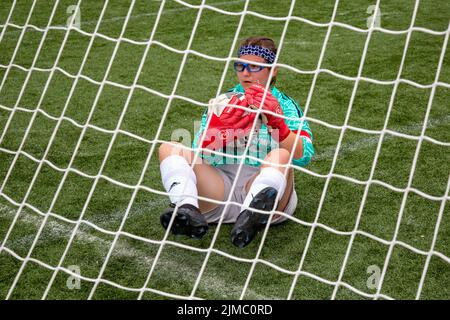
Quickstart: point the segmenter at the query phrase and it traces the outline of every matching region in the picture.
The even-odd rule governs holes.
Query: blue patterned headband
[[[241,46],[239,49],[238,53],[238,57],[242,56],[243,55],[255,55],[263,58],[266,59],[269,64],[271,64],[275,61],[276,54],[269,49],[261,46],[256,46],[248,45],[246,46]]]

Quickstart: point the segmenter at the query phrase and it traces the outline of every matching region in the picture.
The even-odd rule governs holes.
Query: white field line
[[[136,264],[144,268],[142,272],[147,273],[147,268],[152,264],[154,260],[152,256],[148,256],[148,253],[144,251],[127,244],[122,241],[117,243],[113,252],[113,256],[118,258],[123,257],[133,259]],[[231,298],[229,293],[239,293],[242,289],[241,285],[231,283],[228,279],[223,279],[204,274],[202,277],[202,285],[209,291],[214,292],[214,295],[221,298]],[[183,264],[171,257],[166,256],[158,261],[158,265],[165,270],[171,270],[165,274],[169,277],[183,277],[187,279],[195,279],[198,273],[197,269],[192,267],[188,264]],[[94,244],[101,250],[106,250],[110,245],[110,241],[101,238],[79,229],[77,233],[77,240],[87,244]],[[72,228],[55,220],[47,221],[46,230],[50,230],[50,237],[61,238],[66,237],[71,232]],[[29,247],[36,235],[31,234],[9,241],[9,245],[12,249],[25,246]],[[20,221],[38,227],[42,219],[36,215],[27,212],[23,212]],[[168,202],[160,200],[149,204],[148,206],[140,206],[140,210],[131,213],[134,215],[139,215],[150,214],[148,209],[160,207]],[[252,290],[248,290],[248,298],[261,300],[280,299],[280,297],[270,297],[262,295]],[[13,217],[16,211],[10,207],[0,204],[0,217]],[[123,212],[118,212],[113,214],[122,217]],[[45,238],[41,238],[41,240],[50,240]],[[116,279],[110,279],[112,282]]]
[[[370,137],[359,139],[353,142],[341,144],[340,155],[347,154],[358,151],[362,149],[371,147],[377,144],[379,139],[379,135],[378,134],[374,135],[370,135]],[[331,159],[334,155],[335,150],[336,146],[328,146],[322,149],[316,147],[317,151],[319,151],[313,158],[314,161],[318,161],[327,160]],[[422,122],[418,122],[403,126],[390,128],[395,132],[404,133],[416,130],[420,130],[423,124]],[[428,122],[427,129],[431,129],[450,122],[450,115],[434,119],[430,119]],[[398,137],[394,136],[390,134],[384,136],[383,141],[391,140]],[[20,134],[20,128],[13,128],[9,130],[13,132],[17,131],[17,134]],[[97,155],[96,153],[86,153],[86,156],[92,156]],[[446,143],[449,141],[441,141]],[[412,141],[417,141],[415,140],[409,140]],[[320,137],[318,140],[320,141]]]
[[[369,137],[365,138],[354,141],[355,142],[341,144],[341,148],[339,152],[340,155],[355,152],[365,148],[371,147],[377,144],[379,140],[379,135],[372,135]],[[331,159],[334,155],[336,146],[330,146],[325,148],[314,157],[314,161],[326,160]],[[402,132],[400,133],[416,130],[421,130],[424,122],[417,122],[406,126],[402,126],[391,129],[397,132]],[[427,126],[427,130],[450,122],[450,115],[448,115],[443,117],[429,120]],[[396,137],[392,135],[388,134],[384,136],[383,142],[386,141],[391,140]]]
[[[162,14],[175,13],[181,12],[184,11],[192,10],[192,8],[186,7],[184,8],[183,8],[163,10]],[[241,3],[246,0],[236,0],[234,1],[228,1],[209,4],[208,5],[212,6],[216,6],[232,4]],[[143,17],[156,16],[158,12],[154,12],[150,13],[146,13],[135,15],[130,16],[130,20],[133,19],[138,19]],[[111,22],[125,20],[126,16],[122,16],[118,17],[115,17],[111,18],[103,19],[102,22]],[[80,22],[83,24],[93,24],[97,23],[97,20],[90,20],[92,21]]]
[[[192,10],[192,8],[187,7],[183,8],[163,10],[162,14],[175,14],[184,11]],[[157,12],[152,12],[150,13],[144,13],[130,16],[129,20],[133,20],[157,15]],[[217,6],[233,4],[241,3],[246,0],[236,0],[234,1],[227,1],[210,4],[207,5],[213,6]],[[107,18],[102,20],[102,24],[107,23],[125,20],[126,16],[120,16],[116,17]],[[11,28],[7,28],[3,35],[12,35],[16,33],[21,32],[21,30],[12,30]],[[96,24],[99,20],[90,20],[86,21],[81,21],[81,25],[92,25]],[[31,28],[26,31],[36,31],[35,29]],[[58,27],[66,27],[65,25],[55,26]],[[12,21],[9,23],[14,24],[14,22]],[[248,0],[251,1],[253,0]]]
[[[153,210],[158,210],[158,212],[168,207],[170,202],[169,199],[164,199],[160,198],[144,204],[133,205],[133,210],[130,215],[134,218],[139,217],[146,215],[152,214]],[[98,214],[94,216],[89,216],[85,218],[96,225],[101,226],[105,226],[109,222],[117,222],[122,219],[125,212],[125,209],[121,210],[117,210],[110,214]]]

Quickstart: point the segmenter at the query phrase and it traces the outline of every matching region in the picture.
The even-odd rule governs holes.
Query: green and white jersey
[[[272,87],[271,92],[274,97],[278,100],[285,116],[290,119],[284,119],[290,130],[296,133],[300,129],[300,137],[303,143],[303,154],[301,158],[297,159],[293,159],[292,164],[304,167],[310,162],[314,154],[313,140],[313,136],[308,123],[306,119],[301,119],[303,112],[294,100],[280,91],[276,87]],[[247,152],[244,164],[252,166],[261,166],[260,160],[264,159],[270,151],[279,147],[279,143],[271,137],[266,126],[262,123],[261,126],[254,134]],[[240,159],[235,157],[227,157],[222,155],[200,152],[201,157],[213,166],[228,164],[235,164],[240,163]],[[192,147],[195,152],[198,147],[199,140],[202,132],[205,130],[208,118],[208,109],[206,109],[202,116],[200,128],[195,135]],[[228,146],[218,151],[227,154],[238,156],[242,155],[245,150],[245,144],[240,145],[238,144],[232,147]],[[239,84],[227,92],[244,92],[243,87]]]

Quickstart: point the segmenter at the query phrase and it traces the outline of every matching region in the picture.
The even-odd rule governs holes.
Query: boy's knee
[[[289,163],[290,158],[290,154],[291,155],[289,151],[283,148],[278,148],[273,150],[267,155],[269,156],[268,158],[272,160],[271,162],[279,163],[281,164],[285,164]]]
[[[159,157],[160,161],[164,160],[166,158],[171,155],[177,154],[178,156],[180,153],[180,148],[179,148],[175,145],[180,143],[176,142],[172,142],[170,143],[166,142],[161,144],[158,150],[159,152]]]

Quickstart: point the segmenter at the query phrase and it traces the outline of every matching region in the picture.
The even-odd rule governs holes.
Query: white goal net
[[[413,183],[421,149],[424,143],[440,146],[448,154],[450,141],[443,141],[427,135],[427,127],[432,121],[430,116],[437,89],[450,89],[450,84],[440,80],[445,66],[450,33],[450,25],[443,31],[414,26],[421,1],[415,0],[409,27],[404,30],[390,30],[379,25],[377,13],[382,2],[378,0],[373,3],[373,16],[366,30],[337,20],[340,1],[335,0],[329,22],[321,23],[299,16],[295,9],[299,4],[294,0],[290,1],[288,14],[282,17],[267,15],[250,10],[251,0],[222,2],[242,4],[242,11],[229,11],[220,8],[221,2],[199,1],[195,4],[179,0],[169,1],[154,1],[158,9],[150,14],[138,14],[141,20],[151,16],[154,22],[143,41],[126,38],[127,26],[137,13],[136,0],[131,0],[125,17],[104,17],[112,1],[104,1],[96,14],[96,19],[88,21],[90,32],[83,29],[84,13],[79,11],[84,0],[76,1],[70,6],[67,25],[57,25],[54,18],[61,7],[68,8],[66,1],[53,1],[45,28],[34,24],[35,11],[40,1],[34,0],[21,17],[21,24],[15,23],[22,7],[20,1],[14,0],[5,5],[0,28],[0,51],[10,35],[15,34],[15,43],[10,51],[9,62],[0,64],[0,95],[7,90],[9,77],[18,69],[25,75],[22,83],[16,87],[16,98],[11,105],[0,100],[0,110],[3,116],[0,126],[0,159],[9,159],[2,168],[0,184],[0,213],[4,216],[0,241],[0,254],[14,259],[16,268],[8,282],[4,294],[6,299],[12,299],[29,263],[33,263],[50,271],[40,298],[47,299],[60,274],[91,284],[86,298],[93,299],[100,285],[104,284],[136,295],[139,300],[150,294],[179,299],[200,299],[199,287],[214,283],[206,274],[212,256],[219,256],[230,261],[247,264],[248,269],[236,297],[244,299],[252,289],[251,282],[260,264],[290,277],[283,294],[285,299],[294,299],[299,278],[308,278],[332,288],[330,299],[338,298],[339,289],[345,288],[353,294],[371,299],[394,299],[383,288],[395,249],[400,247],[424,259],[414,297],[420,300],[428,274],[431,260],[437,257],[446,267],[446,275],[450,264],[448,254],[435,249],[449,203],[450,173],[445,169],[442,174],[447,180],[444,194],[437,196],[416,188]],[[200,247],[174,239],[167,230],[161,238],[148,238],[124,229],[140,191],[164,197],[167,193],[148,186],[145,182],[149,169],[157,156],[158,145],[168,141],[162,138],[162,132],[167,125],[171,107],[179,101],[202,108],[208,104],[177,93],[190,56],[225,63],[217,86],[216,96],[226,91],[228,71],[235,60],[243,26],[248,17],[282,23],[276,63],[280,69],[312,77],[303,109],[304,117],[310,124],[333,130],[339,134],[335,148],[315,155],[317,161],[327,156],[331,164],[328,173],[322,174],[309,169],[291,165],[297,173],[323,180],[323,187],[311,221],[307,221],[296,215],[289,217],[288,224],[302,225],[307,230],[303,250],[294,258],[297,262],[295,269],[288,269],[264,258],[265,241],[273,231],[265,228],[252,257],[237,256],[220,249],[218,245],[222,223],[211,229],[212,235],[206,247]],[[195,272],[189,295],[151,287],[166,246],[178,248],[201,256],[202,260]],[[140,288],[130,287],[105,277],[110,261],[120,247],[119,240],[125,236],[137,243],[149,244],[156,248],[152,259],[144,260],[146,273],[138,276],[145,280]],[[305,70],[279,62],[278,58],[283,51],[289,26],[293,22],[300,22],[311,27],[326,30],[319,51],[318,61],[314,70]],[[362,188],[363,193],[351,231],[341,231],[321,221],[321,215],[332,180],[336,178]],[[380,80],[364,76],[363,71],[372,37],[375,32],[393,35],[405,35],[405,42],[395,80]],[[444,38],[432,84],[423,84],[404,78],[404,66],[413,32],[419,32]],[[387,240],[362,229],[360,225],[370,188],[376,185],[401,195],[399,210],[395,214],[392,239]],[[319,76],[324,74],[351,83],[351,95],[345,106],[345,117],[342,125],[336,125],[310,115],[311,102],[319,84]],[[431,244],[427,250],[401,240],[398,236],[403,222],[408,198],[411,194],[438,203],[439,208],[430,234]],[[375,274],[376,280],[371,290],[362,290],[344,280],[356,237],[363,237],[384,246],[386,250],[382,263]],[[405,85],[430,91],[423,121],[419,126],[419,136],[395,131],[389,128],[389,122],[399,86]],[[382,129],[374,130],[353,126],[350,122],[353,107],[361,82],[392,87]],[[417,143],[412,158],[404,189],[378,179],[375,174],[386,135],[404,139]],[[323,64],[332,31],[335,26],[366,37],[355,76],[350,76],[325,68]],[[231,39],[227,56],[215,56],[192,49],[204,12],[211,12],[236,18],[238,22]],[[304,268],[317,230],[348,238],[342,260],[337,270],[337,279],[332,280]],[[338,173],[335,169],[344,146],[344,136],[349,130],[373,137],[374,156],[371,160],[369,177],[364,180]],[[109,238],[96,276],[86,275],[66,265],[67,258],[84,225]],[[143,144],[149,148],[136,182],[126,183],[108,175],[105,170],[115,145],[122,136]],[[84,217],[103,180],[130,194],[128,203],[113,231]],[[158,109],[160,120],[152,139],[123,129],[123,124],[137,90],[164,99],[163,109]],[[139,83],[139,77],[143,73],[151,51],[155,45],[179,56],[180,61],[170,94]],[[169,2],[180,6],[176,15],[184,15],[184,9],[197,11],[186,49],[180,50],[157,40],[155,34]],[[54,209],[69,176],[74,173],[90,181],[85,202],[76,206],[79,211],[74,219],[56,213]],[[78,153],[89,132],[111,135],[99,164],[97,174],[86,173],[74,166]],[[141,47],[143,53],[130,84],[113,81],[109,76],[123,43]],[[126,91],[121,109],[110,128],[95,125],[92,121],[105,90],[111,87]],[[32,256],[46,228],[58,229],[59,223],[67,225],[67,240],[54,263]],[[81,132],[65,168],[53,162],[48,157],[57,138],[58,129],[68,122]],[[47,210],[42,210],[28,201],[44,169],[61,174]],[[98,80],[86,75],[85,68],[91,49],[98,38],[112,44],[112,53],[102,77]],[[52,90],[53,81],[60,74],[72,81],[60,115],[54,116],[41,107],[48,91]],[[90,38],[77,71],[67,70],[58,64],[72,33]],[[78,83],[84,81],[99,87],[88,109],[86,121],[81,122],[66,113],[73,99],[82,93],[76,90]],[[37,119],[43,117],[51,121],[53,125],[39,158],[25,149]],[[10,243],[12,236],[20,227],[25,211],[35,213],[35,228],[24,253],[18,253]],[[20,178],[15,172],[22,157],[35,163],[35,169],[18,202],[7,185]],[[21,104],[29,82],[36,71],[47,75],[38,95],[36,108],[31,109]],[[44,45],[51,30],[61,33],[60,46],[54,53],[54,64],[48,68],[38,67],[38,61],[48,48]],[[29,32],[40,36],[30,66],[21,65],[16,58],[27,44]],[[3,144],[11,133],[15,117],[20,113],[28,117],[21,130],[23,134],[13,150]],[[102,33],[101,25],[105,20],[120,21],[120,30],[117,38]],[[159,216],[154,215],[141,222],[159,225]],[[166,203],[155,203],[162,210]],[[201,148],[195,151],[196,158],[200,156]],[[321,137],[317,135],[315,139],[319,145]],[[231,197],[223,203],[229,206]],[[358,148],[353,144],[347,148]]]

